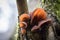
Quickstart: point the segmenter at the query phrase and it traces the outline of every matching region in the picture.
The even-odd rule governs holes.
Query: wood
[[[18,13],[19,16],[24,13],[28,13],[27,1],[28,0],[17,0],[17,1]],[[24,40],[24,38],[20,32],[21,30],[19,27],[18,32],[18,36],[17,40]],[[18,21],[19,23],[19,19],[18,17]]]
[[[17,0],[17,4],[19,16],[20,15],[23,13],[28,13],[27,1],[28,0]]]

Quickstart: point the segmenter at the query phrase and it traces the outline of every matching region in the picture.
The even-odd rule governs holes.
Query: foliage
[[[43,9],[44,7],[46,11],[49,11],[49,13],[54,14],[52,13],[56,14],[56,16],[60,23],[60,0],[43,0],[44,6],[43,4]]]

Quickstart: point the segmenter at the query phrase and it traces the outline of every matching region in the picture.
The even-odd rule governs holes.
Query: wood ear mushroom
[[[38,23],[38,26],[34,26],[31,30],[32,31],[34,31],[41,28],[42,26],[43,25],[47,23],[47,24],[51,23],[52,20],[51,19],[48,19],[44,20]]]
[[[19,18],[20,24],[19,24],[21,29],[21,33],[24,34],[26,33],[26,30],[28,22],[30,18],[30,16],[29,15],[25,13],[26,14],[22,14]]]

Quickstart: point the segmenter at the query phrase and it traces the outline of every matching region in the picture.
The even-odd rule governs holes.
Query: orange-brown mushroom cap
[[[20,27],[22,28],[26,28],[30,18],[31,17],[27,14],[26,13],[22,14],[19,18],[20,22]]]
[[[39,20],[42,19],[43,19],[43,20],[47,18],[47,14],[44,9],[40,8],[38,8],[34,10],[32,16],[31,22],[35,19]]]
[[[23,22],[24,20],[24,22],[29,20],[30,18],[31,17],[27,14],[26,13],[22,14],[19,18],[20,22]]]
[[[20,28],[27,28],[27,24],[24,22],[20,22]]]

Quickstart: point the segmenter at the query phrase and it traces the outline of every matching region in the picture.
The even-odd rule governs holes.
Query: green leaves
[[[44,3],[45,5],[44,6],[46,6],[45,8],[47,12],[48,10],[51,10],[51,13],[54,12],[57,15],[57,19],[60,20],[60,0],[44,0]],[[47,10],[47,9],[49,9]],[[47,5],[47,6],[46,5]]]

